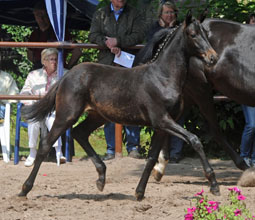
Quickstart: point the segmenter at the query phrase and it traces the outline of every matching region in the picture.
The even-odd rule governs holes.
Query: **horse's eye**
[[[192,33],[190,34],[191,38],[195,38],[196,36],[196,34],[194,33]]]

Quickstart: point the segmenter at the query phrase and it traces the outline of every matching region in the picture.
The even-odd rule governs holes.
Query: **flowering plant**
[[[234,188],[229,188],[230,194],[229,192],[228,198],[231,204],[227,205],[222,205],[218,202],[208,200],[207,196],[203,194],[204,190],[194,195],[195,197],[194,201],[192,201],[196,204],[192,208],[188,208],[185,212],[186,212],[185,216],[185,220],[255,220],[255,216],[252,216],[250,212],[246,207],[246,205],[243,201],[247,198],[241,194],[241,190],[236,187],[232,187]]]

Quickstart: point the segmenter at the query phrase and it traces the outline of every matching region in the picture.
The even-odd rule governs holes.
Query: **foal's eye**
[[[194,33],[192,33],[190,34],[191,38],[195,38],[196,36],[196,34]]]

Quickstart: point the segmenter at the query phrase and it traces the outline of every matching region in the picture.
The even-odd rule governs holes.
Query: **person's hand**
[[[113,53],[118,57],[119,57],[121,53],[121,49],[118,47],[112,47],[111,49],[111,53]]]
[[[159,25],[164,28],[165,28],[166,25],[162,18],[160,18],[159,21]]]
[[[32,105],[33,104],[33,100],[22,100],[21,102],[25,105]]]
[[[117,46],[117,39],[115,38],[110,37],[106,37],[105,43],[108,48],[111,49],[112,49],[112,48]]]
[[[176,22],[176,19],[174,19],[171,23],[170,21],[169,27],[174,27]]]

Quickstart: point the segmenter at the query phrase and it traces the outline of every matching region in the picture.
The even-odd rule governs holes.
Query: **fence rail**
[[[96,44],[82,43],[78,43],[60,42],[11,42],[3,41],[5,42],[0,42],[0,47],[5,48],[12,47],[16,47],[16,48],[20,47],[35,48],[63,48],[67,49],[82,48],[91,49],[89,48],[100,49],[106,49],[106,47],[99,46]],[[128,47],[128,49],[140,49],[144,47],[144,45],[140,44],[141,45],[136,45],[132,47]]]

